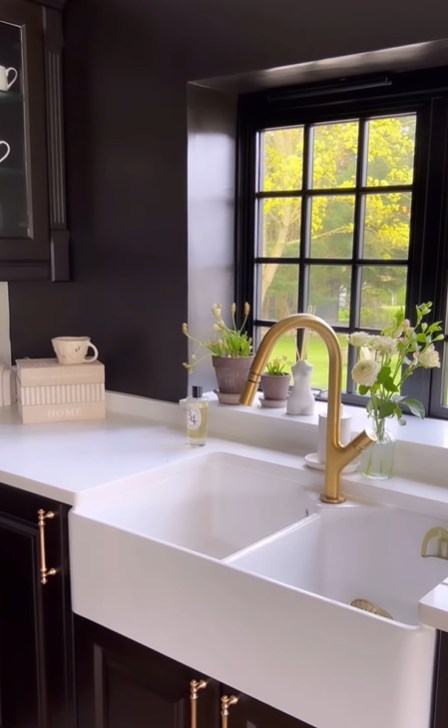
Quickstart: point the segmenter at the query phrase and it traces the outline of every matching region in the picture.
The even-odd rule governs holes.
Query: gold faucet
[[[376,440],[375,433],[364,431],[357,435],[351,442],[344,446],[340,442],[341,388],[342,362],[341,352],[338,340],[334,331],[325,321],[318,317],[310,314],[295,314],[282,319],[272,326],[262,339],[254,360],[246,383],[240,398],[240,403],[246,405],[252,404],[263,371],[271,351],[276,341],[286,333],[294,329],[309,328],[319,333],[326,345],[329,357],[328,402],[325,477],[325,489],[319,498],[326,503],[337,504],[342,503],[345,499],[341,492],[340,477],[343,468],[365,449],[370,444]]]

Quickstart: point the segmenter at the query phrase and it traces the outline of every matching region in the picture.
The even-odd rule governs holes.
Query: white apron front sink
[[[77,613],[172,658],[319,728],[429,728],[436,630],[417,622],[417,599],[448,575],[448,562],[420,557],[421,544],[427,530],[446,521],[378,505],[319,506],[318,493],[306,490],[306,474],[269,463],[219,452],[188,459],[180,466],[166,466],[132,482],[102,501],[78,506],[69,515],[73,610]],[[349,606],[351,599],[367,599],[393,614],[393,621]]]
[[[223,558],[305,517],[317,507],[318,495],[299,486],[295,470],[282,466],[224,452],[199,453],[186,461],[157,468],[149,476],[136,478],[123,490],[97,507],[97,516],[104,522],[174,545],[217,558]]]

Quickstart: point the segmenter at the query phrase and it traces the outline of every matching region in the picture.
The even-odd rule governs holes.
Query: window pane
[[[297,333],[294,330],[279,339],[274,346],[268,360],[272,360],[278,357],[281,361],[285,361],[285,371],[290,372],[291,370],[291,366],[297,361]],[[270,328],[265,327],[257,327],[257,332],[254,331],[254,340],[258,349],[260,341]]]
[[[347,266],[316,266],[310,266],[308,303],[315,308],[315,314],[321,317],[332,325],[347,326],[349,322],[351,279],[351,268]]]
[[[303,157],[303,126],[286,129],[266,130],[262,135],[262,170],[261,191],[289,191],[302,189]]]
[[[7,80],[10,85],[8,92],[4,86],[0,95],[1,110],[0,175],[0,235],[13,238],[23,238],[31,236],[31,222],[29,218],[29,205],[27,183],[27,156],[26,146],[28,108],[28,95],[24,86],[26,82],[23,64],[25,27],[0,22],[0,46],[2,54],[2,63],[6,69]],[[20,247],[20,240],[16,241]]]
[[[257,284],[257,296],[258,302],[256,314],[258,318],[275,321],[297,312],[298,304],[298,287],[299,265],[264,264],[256,266]]]
[[[321,258],[351,258],[353,247],[354,209],[355,200],[354,196],[347,196],[321,196],[313,198],[311,214],[311,256]]]
[[[361,328],[381,329],[391,324],[394,315],[397,310],[405,305],[407,271],[406,267],[371,266],[373,267],[364,267],[362,274],[360,324]]]
[[[368,151],[367,186],[412,184],[413,178],[416,120],[416,114],[376,119],[368,122]]]
[[[307,361],[314,367],[311,380],[312,386],[318,389],[328,389],[328,370],[329,366],[328,353],[325,343],[318,334],[311,332],[308,340]],[[337,334],[337,336],[341,349],[343,367],[342,372],[342,389],[346,392],[347,370],[347,359],[348,349],[347,336],[344,334]]]
[[[388,260],[393,259],[401,259],[405,260],[408,258],[410,235],[410,221],[412,194],[408,193],[368,194],[365,199],[365,206],[364,252],[362,257],[369,258],[375,258]]]
[[[312,377],[311,381],[314,388],[319,389],[328,389],[328,354],[326,346],[324,342],[320,336],[311,331],[308,339],[306,359],[313,367]],[[276,343],[270,355],[269,359],[280,358],[286,360],[285,370],[291,372],[291,366],[297,361],[297,332],[292,332],[282,337]],[[347,336],[344,334],[336,334],[341,348],[343,366],[342,381],[342,387],[344,391],[346,387],[347,373],[347,357],[348,349]],[[254,327],[254,336],[255,348],[258,348],[261,340],[269,329],[266,327]],[[292,379],[291,384],[294,383]]]
[[[444,406],[448,406],[448,347],[446,343],[443,346],[442,363],[443,371],[442,380],[442,400],[441,404]]]
[[[260,215],[259,219],[260,239],[261,249],[258,253],[264,257],[298,257],[300,250],[301,198],[274,198],[261,200],[259,204]]]
[[[356,178],[356,167],[358,140],[358,132],[359,126],[357,121],[350,121],[346,122],[318,125],[314,127],[313,164],[312,184],[313,188],[327,188],[354,187]]]

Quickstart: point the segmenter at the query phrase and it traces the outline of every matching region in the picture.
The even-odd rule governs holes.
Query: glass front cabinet
[[[0,280],[65,280],[69,279],[68,250],[69,237],[66,221],[61,72],[62,35],[61,26],[62,1],[52,0],[50,8],[32,0],[0,0]]]

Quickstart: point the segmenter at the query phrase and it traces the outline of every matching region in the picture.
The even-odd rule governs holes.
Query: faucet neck
[[[247,405],[252,404],[261,376],[274,345],[282,336],[292,330],[308,328],[318,333],[326,344],[329,360],[327,432],[326,450],[325,491],[320,498],[326,503],[340,503],[344,501],[340,486],[340,475],[343,468],[365,447],[371,442],[371,437],[365,433],[358,435],[353,442],[343,447],[340,442],[341,391],[342,361],[340,346],[335,332],[322,318],[309,314],[294,314],[279,321],[271,327],[262,340],[251,367],[247,382],[240,398],[240,403]]]

